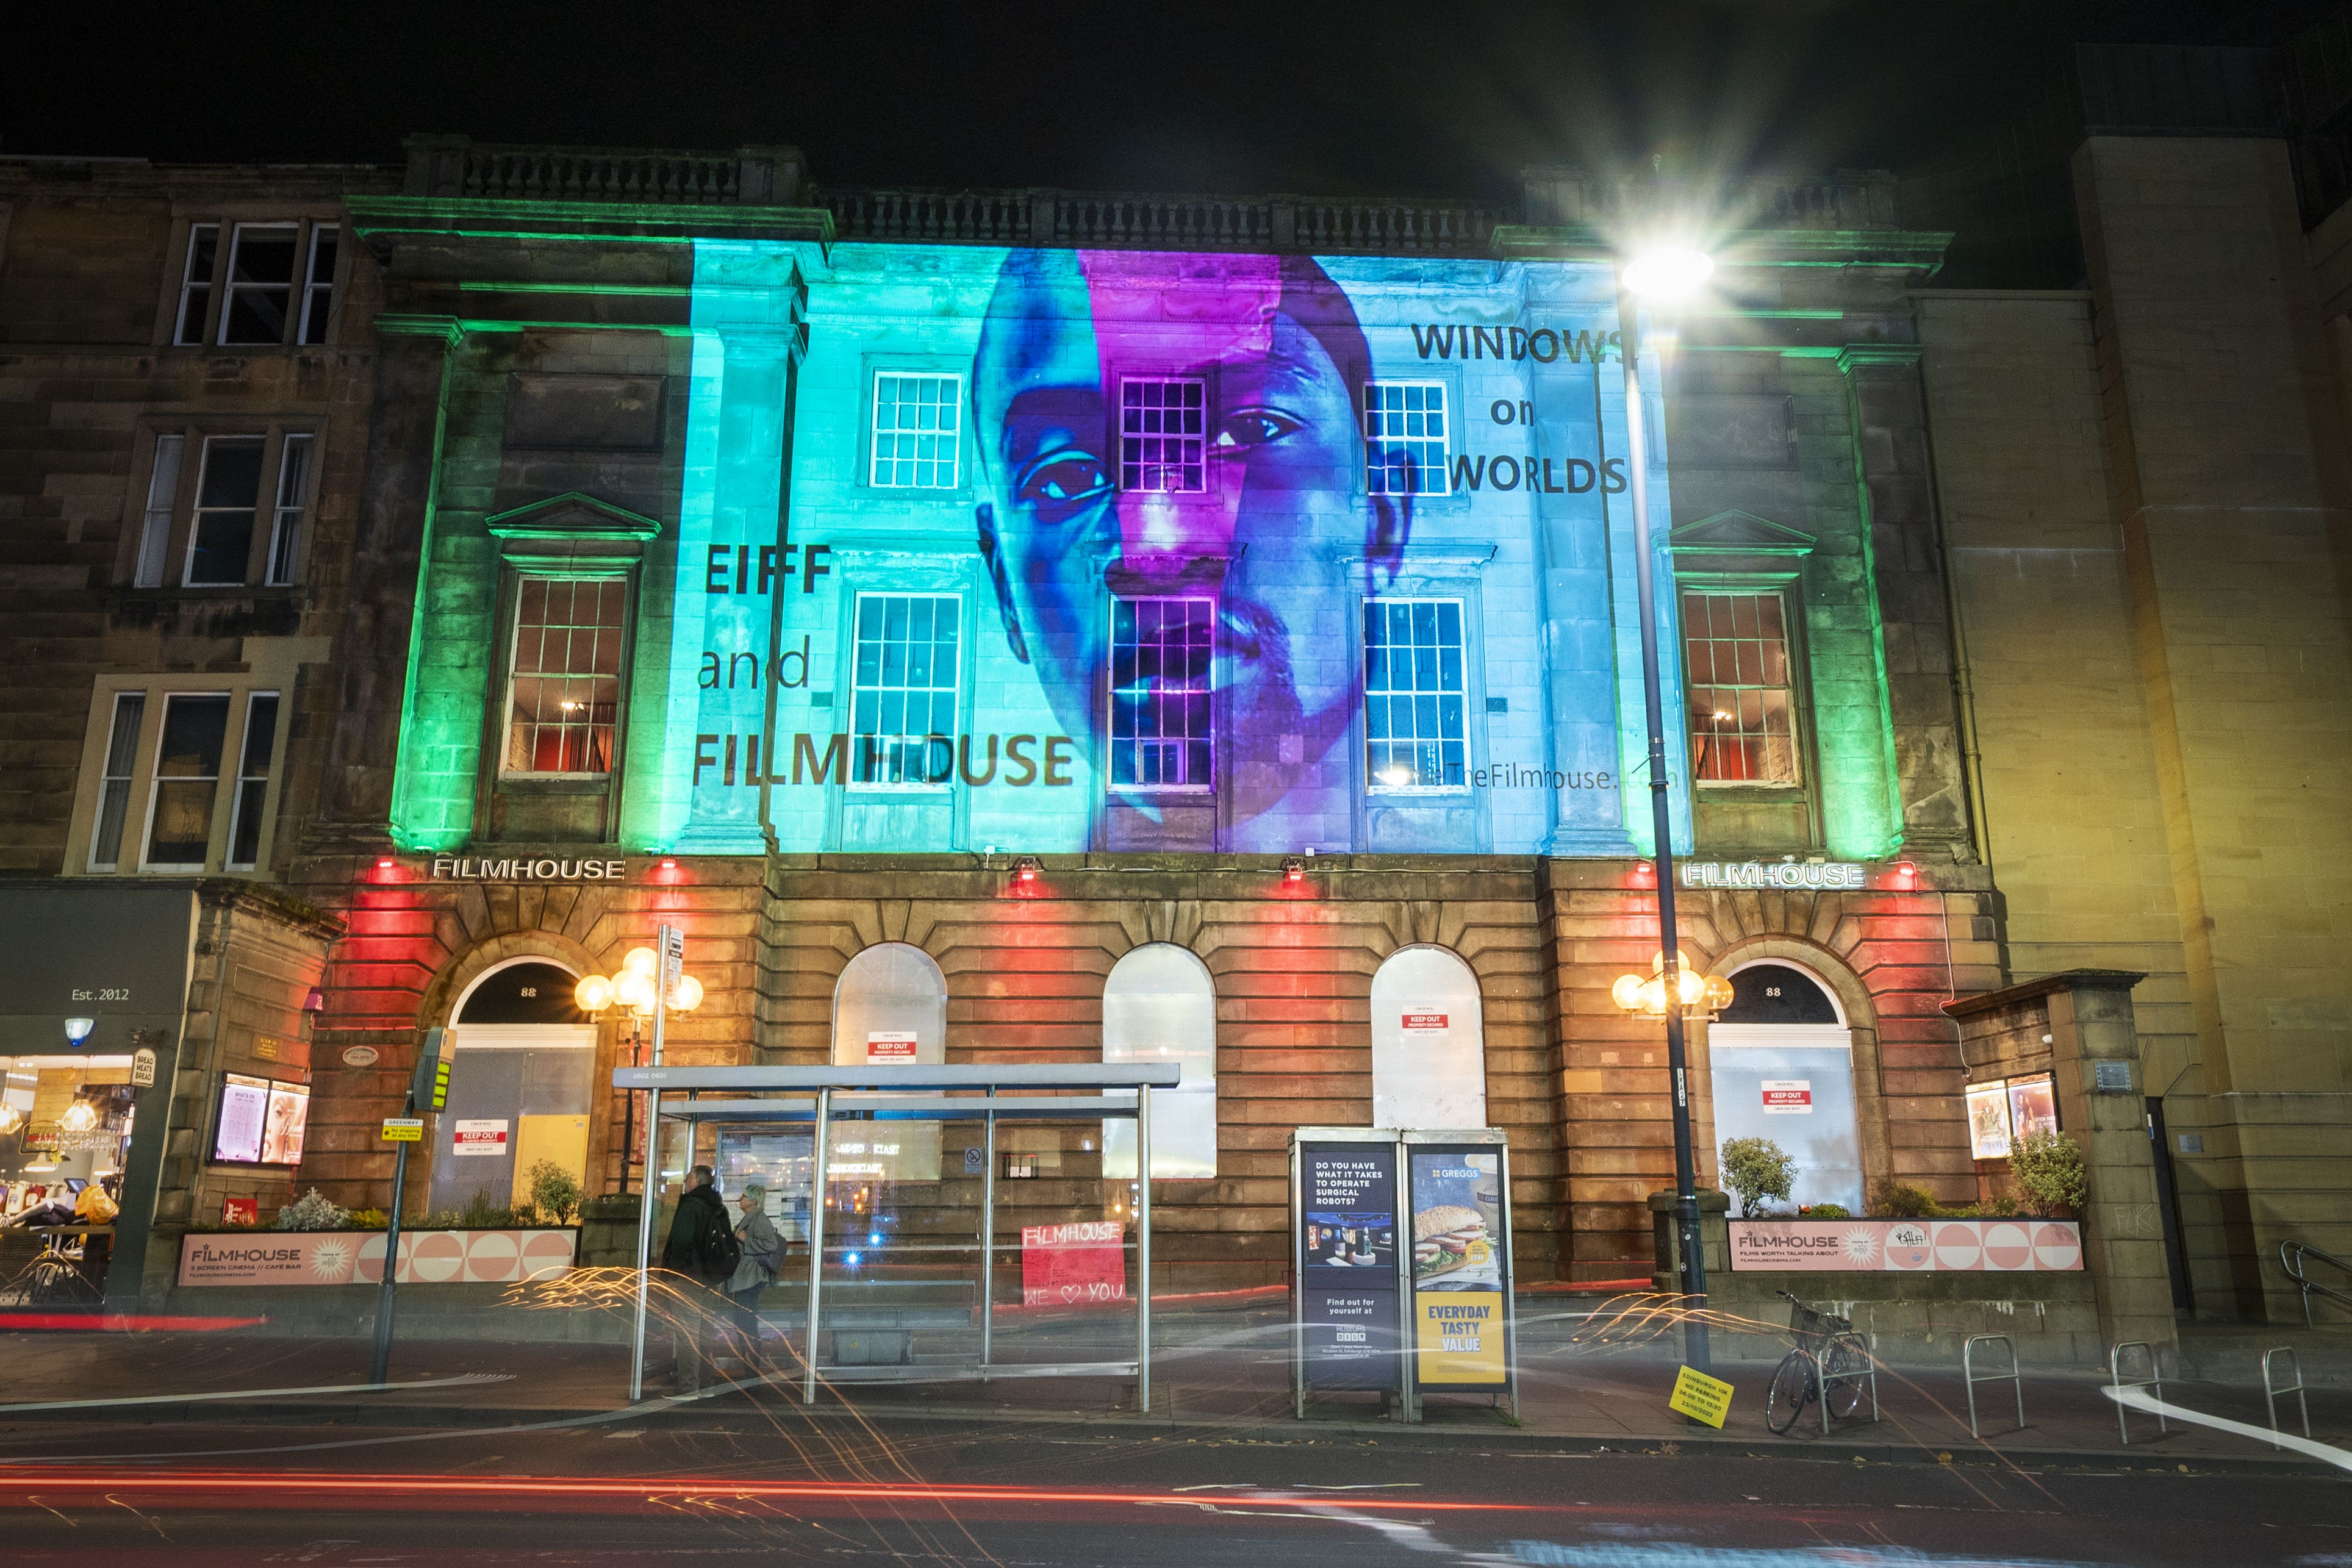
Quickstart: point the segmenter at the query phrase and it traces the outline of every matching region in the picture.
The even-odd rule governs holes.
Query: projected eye
[[[1234,411],[1226,420],[1219,434],[1217,444],[1220,447],[1248,448],[1273,443],[1302,428],[1302,422],[1288,414],[1267,408],[1247,408]]]
[[[1110,481],[1103,463],[1090,455],[1077,451],[1065,451],[1042,460],[1024,475],[1016,492],[1020,499],[1035,505],[1066,506],[1109,489]]]

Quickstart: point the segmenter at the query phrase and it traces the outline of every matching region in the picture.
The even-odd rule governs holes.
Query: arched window
[[[1373,1125],[1406,1129],[1482,1128],[1487,1125],[1484,1073],[1483,1018],[1477,977],[1457,954],[1438,946],[1410,946],[1392,954],[1375,974],[1371,988]]]
[[[1864,1181],[1851,1035],[1833,994],[1816,977],[1785,961],[1764,959],[1734,969],[1729,976],[1735,998],[1707,1031],[1717,1145],[1738,1137],[1769,1138],[1795,1159],[1796,1168],[1789,1206],[1832,1202],[1860,1213],[1864,1205]]]
[[[1151,1173],[1155,1179],[1212,1179],[1217,1175],[1215,997],[1213,979],[1202,960],[1183,946],[1155,942],[1133,949],[1118,961],[1104,985],[1103,1059],[1106,1064],[1170,1062],[1181,1067],[1180,1087],[1153,1094]],[[1121,1118],[1104,1124],[1104,1176],[1109,1179],[1134,1179],[1137,1167],[1137,1124]]]
[[[938,964],[923,950],[905,943],[884,943],[864,949],[848,961],[835,987],[832,1059],[836,1067],[895,1063],[939,1065],[945,1062],[946,982]]]
[[[478,976],[457,1000],[450,1029],[452,1061],[447,1107],[435,1121],[435,1151],[426,1204],[433,1209],[464,1208],[478,1193],[499,1207],[528,1196],[530,1168],[545,1159],[584,1179],[587,1172],[590,1111],[594,1093],[596,1030],[572,1000],[578,977],[569,968],[543,956],[509,959]]]
[[[947,983],[938,963],[920,949],[906,943],[883,943],[858,952],[845,967],[835,990],[832,1060],[836,1066],[945,1064]],[[828,1175],[834,1179],[869,1178],[883,1182],[933,1182],[940,1178],[940,1124],[936,1122],[877,1122],[864,1128],[837,1127],[829,1134]]]

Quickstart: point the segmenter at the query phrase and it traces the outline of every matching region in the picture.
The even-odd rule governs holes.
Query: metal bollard
[[[2024,1426],[2021,1383],[2021,1368],[2012,1342],[2007,1334],[1983,1334],[1971,1336],[1963,1344],[1963,1374],[1966,1382],[1972,1437],[1980,1438],[1974,1390],[1979,1382],[2010,1381],[2015,1385],[2017,1426],[2021,1430]],[[1973,1371],[1972,1357],[1977,1345],[2000,1343],[2009,1351],[2011,1364],[2009,1372],[1990,1374],[1980,1377]]]

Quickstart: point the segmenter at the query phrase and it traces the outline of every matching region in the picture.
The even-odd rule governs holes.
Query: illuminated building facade
[[[625,1009],[582,1015],[570,992],[675,922],[706,999],[669,1025],[669,1061],[794,1062],[1175,1057],[1186,1074],[1154,1159],[1165,1266],[1206,1285],[1281,1278],[1287,1132],[1299,1124],[1482,1125],[1509,1133],[1523,1277],[1612,1281],[1651,1272],[1649,1197],[1672,1170],[1662,1039],[1608,997],[1655,954],[1612,223],[1643,193],[1564,171],[1529,171],[1521,206],[818,189],[788,148],[707,156],[488,147],[433,136],[338,198],[371,303],[363,445],[292,811],[253,873],[329,923],[299,1182],[351,1205],[383,1202],[391,1156],[376,1136],[430,1028],[455,1031],[454,1098],[416,1186],[435,1207],[510,1197],[542,1157],[616,1195],[643,1180],[646,1139],[609,1072],[644,1047]],[[2153,1218],[2137,1290],[2229,1314],[2265,1309],[2255,1259],[2352,1172],[2280,1153],[2341,1113],[2347,1049],[2303,957],[2346,936],[2344,896],[2264,856],[2341,839],[2342,718],[2307,672],[2344,663],[2336,385],[2320,298],[2332,249],[2244,332],[2279,368],[2222,411],[2161,350],[2174,313],[2241,303],[2294,198],[2284,141],[2254,136],[2106,137],[2092,114],[2058,154],[2079,182],[2086,289],[1951,287],[1977,223],[1954,192],[1863,175],[1726,185],[1717,291],[1674,325],[1643,409],[1667,646],[1684,949],[1738,998],[1696,1042],[1701,1169],[1723,1137],[1769,1134],[1800,1154],[1800,1199],[1855,1207],[1898,1182],[1957,1204],[2000,1196],[2009,1138],[2090,1111],[2046,1034],[1987,1044],[1967,999],[2061,971],[2105,971],[2126,1013],[2128,1109],[2164,1116],[2167,1157],[2102,1155],[2099,1202]],[[1118,1215],[1134,1146],[1079,1127],[1029,1132],[1001,1148],[1013,1213]],[[2130,204],[2132,159],[2203,170],[2244,256],[2148,285],[2166,217]],[[858,1170],[909,1214],[979,1178],[952,1126],[857,1149]],[[2224,718],[2287,727],[2312,786],[2252,795]],[[2216,654],[2227,594],[2294,605],[2256,667]],[[2188,520],[2217,507],[2272,540],[2259,560],[2209,559]],[[112,778],[92,718],[63,768],[89,816]],[[25,872],[80,875],[74,849],[26,840]],[[2302,443],[2252,483],[2222,455]],[[2180,420],[2227,414],[2243,438],[2190,437]],[[742,1173],[790,1154],[713,1147]]]

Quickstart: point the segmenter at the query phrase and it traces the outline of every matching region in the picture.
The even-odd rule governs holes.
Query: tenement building
[[[422,1050],[446,1051],[451,1092],[409,1176],[414,1208],[508,1204],[545,1162],[616,1195],[693,1164],[611,1082],[650,1048],[644,1019],[586,987],[675,925],[700,1003],[667,1019],[669,1063],[1177,1061],[1150,1153],[1160,1290],[1283,1280],[1289,1131],[1304,1124],[1503,1130],[1522,1279],[1646,1280],[1673,1153],[1663,1030],[1611,998],[1658,961],[1639,623],[1662,627],[1682,952],[1733,998],[1693,1031],[1698,1160],[1711,1184],[1724,1140],[1769,1135],[1797,1157],[1794,1201],[1864,1210],[1907,1186],[1950,1205],[2002,1200],[2012,1141],[2050,1126],[2098,1138],[2089,1212],[2144,1276],[2102,1282],[2217,1316],[2298,1311],[2274,1260],[2283,1239],[2344,1249],[2352,1041],[2329,985],[2352,932],[2346,821],[2345,255],[2286,120],[2112,131],[2087,77],[2036,190],[1852,174],[1669,189],[1534,169],[1516,211],[1441,204],[820,188],[785,147],[702,154],[505,147],[418,136],[400,169],[318,172],[0,162],[0,465],[16,710],[5,831],[13,918],[60,933],[8,1027],[18,1185],[43,1147],[48,1076],[146,1042],[154,1087],[107,1092],[142,1236],[313,1187],[349,1207],[386,1204],[393,1155],[380,1137]],[[969,1198],[983,1170],[960,1124],[873,1127],[815,1173],[807,1133],[704,1123],[692,1155],[773,1192],[791,1238],[817,1190],[887,1244]],[[999,1226],[1131,1213],[1132,1137],[1081,1122],[1000,1133]],[[1717,271],[1696,300],[1623,317],[1614,266],[1638,216],[1704,210]],[[169,1007],[82,998],[113,967],[181,977]],[[1633,463],[1644,462],[1658,594],[1636,597]],[[120,901],[160,890],[186,927],[133,927]]]

